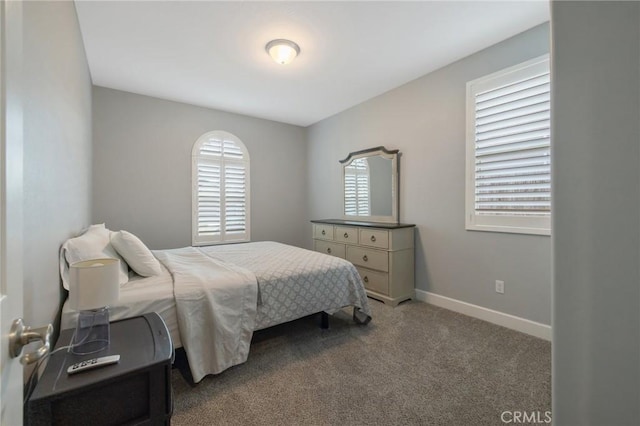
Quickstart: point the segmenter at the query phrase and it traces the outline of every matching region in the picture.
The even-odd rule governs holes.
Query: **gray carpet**
[[[394,309],[370,299],[374,319],[368,326],[358,326],[352,322],[349,314],[341,312],[332,317],[330,330],[319,330],[316,318],[307,318],[254,333],[249,360],[216,376],[209,376],[192,388],[176,368],[172,373],[174,396],[173,425],[393,425],[499,425],[502,411],[551,411],[551,347],[549,342],[420,302],[405,302]]]

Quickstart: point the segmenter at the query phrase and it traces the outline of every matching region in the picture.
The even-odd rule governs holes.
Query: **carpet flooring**
[[[349,312],[338,312],[330,321],[330,330],[319,329],[317,317],[309,317],[254,333],[248,362],[209,377],[192,387],[176,367],[172,372],[174,399],[172,425],[500,425],[503,411],[551,412],[551,346],[549,342],[428,304],[410,301],[393,308],[370,299],[374,319],[364,327],[353,323]]]

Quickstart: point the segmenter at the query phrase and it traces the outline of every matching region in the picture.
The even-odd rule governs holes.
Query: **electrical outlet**
[[[498,280],[496,280],[495,283],[495,290],[497,293],[504,294],[504,281]]]

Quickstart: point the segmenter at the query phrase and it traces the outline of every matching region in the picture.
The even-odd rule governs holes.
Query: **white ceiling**
[[[532,1],[364,2],[214,1],[75,1],[92,78],[95,85],[304,126],[307,126],[548,20],[548,1]],[[291,65],[277,65],[264,50],[266,42],[276,38],[290,39],[299,44],[302,53]]]

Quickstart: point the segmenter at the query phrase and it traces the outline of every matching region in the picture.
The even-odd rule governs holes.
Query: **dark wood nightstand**
[[[28,402],[26,423],[33,426],[46,425],[152,425],[169,424],[172,411],[171,366],[173,358],[173,346],[166,325],[158,314],[151,313],[111,323],[111,342],[109,348],[97,353],[86,355],[75,355],[65,350],[52,354],[48,363]],[[119,363],[71,375],[67,375],[67,368],[74,363],[93,358],[120,354]],[[74,330],[62,330],[56,347],[69,345]]]

